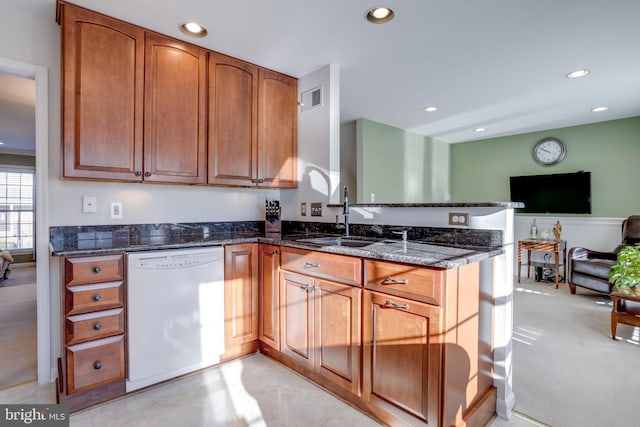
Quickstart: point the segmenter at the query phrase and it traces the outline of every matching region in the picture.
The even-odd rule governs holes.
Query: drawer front
[[[119,335],[124,333],[124,308],[109,310],[93,313],[70,316],[65,319],[65,344],[70,345],[111,336]]]
[[[111,255],[72,257],[66,258],[64,267],[65,275],[65,285],[70,286],[103,282],[124,280],[124,254],[113,254]]]
[[[362,262],[360,258],[332,254],[312,251],[308,251],[283,247],[281,251],[281,268],[287,270],[310,276],[326,279],[356,286],[361,286],[362,282]]]
[[[85,313],[122,307],[124,306],[124,282],[114,282],[91,285],[82,285],[69,287],[65,288],[65,310],[67,315],[72,315]]]
[[[72,394],[125,378],[124,334],[119,336],[79,344],[66,347],[67,376],[67,393]]]
[[[442,290],[444,282],[444,271],[429,269],[422,267],[401,264],[377,261],[365,260],[365,288],[389,294],[424,302],[435,305],[440,305],[442,296]]]

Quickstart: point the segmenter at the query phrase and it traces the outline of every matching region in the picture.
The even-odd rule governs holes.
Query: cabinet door
[[[244,343],[257,340],[258,334],[258,244],[248,244],[230,245],[225,247],[225,289],[224,293],[225,305],[225,352]]]
[[[439,425],[438,416],[440,401],[440,379],[442,355],[439,340],[440,308],[413,301],[364,290],[363,317],[363,397],[375,404],[410,423],[415,423],[416,419],[429,424]]]
[[[266,187],[293,188],[297,187],[297,80],[288,76],[260,68],[259,77],[259,98],[258,109],[259,113],[258,134],[258,179],[262,180],[258,185]]]
[[[64,5],[62,12],[62,69],[63,100],[62,105],[63,177],[75,178],[130,181],[142,180],[143,116],[144,33],[142,29],[84,10]]]
[[[314,369],[330,380],[355,394],[360,394],[360,372],[361,342],[360,337],[361,289],[352,286],[316,279],[314,283],[314,318],[315,322],[314,333],[316,353]]]
[[[221,54],[211,53],[209,57],[209,122],[208,183],[228,185],[255,185],[257,181],[257,123],[258,67]]]
[[[259,339],[264,343],[279,351],[280,349],[279,307],[280,303],[279,292],[279,246],[259,244],[259,295],[260,299],[259,310]]]
[[[313,323],[312,319],[313,307],[313,295],[310,291],[314,280],[306,276],[282,271],[280,281],[280,299],[281,303],[280,312],[281,319],[280,323],[281,331],[281,352],[307,367],[312,368],[314,363],[313,334]]]
[[[145,94],[144,181],[184,183],[205,183],[206,177],[206,77],[207,55],[205,49],[147,32],[145,50]]]

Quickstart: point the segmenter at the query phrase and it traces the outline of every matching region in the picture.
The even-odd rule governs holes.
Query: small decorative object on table
[[[534,239],[537,237],[538,233],[537,225],[536,223],[536,219],[534,218],[530,227],[530,238]]]
[[[557,242],[561,240],[561,237],[562,227],[558,219],[553,227],[553,232],[555,239]]]

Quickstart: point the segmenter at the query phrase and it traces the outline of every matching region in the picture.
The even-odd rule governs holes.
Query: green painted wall
[[[452,201],[509,201],[509,177],[515,175],[529,175],[574,172],[579,170],[590,171],[592,180],[592,217],[626,217],[632,214],[640,214],[640,196],[637,187],[640,182],[640,117],[630,118],[598,123],[456,144],[451,145],[451,189]],[[564,141],[567,148],[566,157],[560,164],[548,167],[539,166],[532,158],[532,150],[537,141],[550,135]]]
[[[448,189],[448,178],[449,149],[446,144],[400,129],[365,119],[357,120],[358,158],[358,201],[364,203],[371,202],[371,194],[375,193],[375,203],[413,203],[439,201],[443,196],[442,188]]]

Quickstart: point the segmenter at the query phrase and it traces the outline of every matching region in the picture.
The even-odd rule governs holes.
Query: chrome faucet
[[[348,188],[346,185],[344,188],[343,210],[343,211],[345,230],[345,236],[349,236],[350,235],[349,226],[349,207],[348,192]]]

